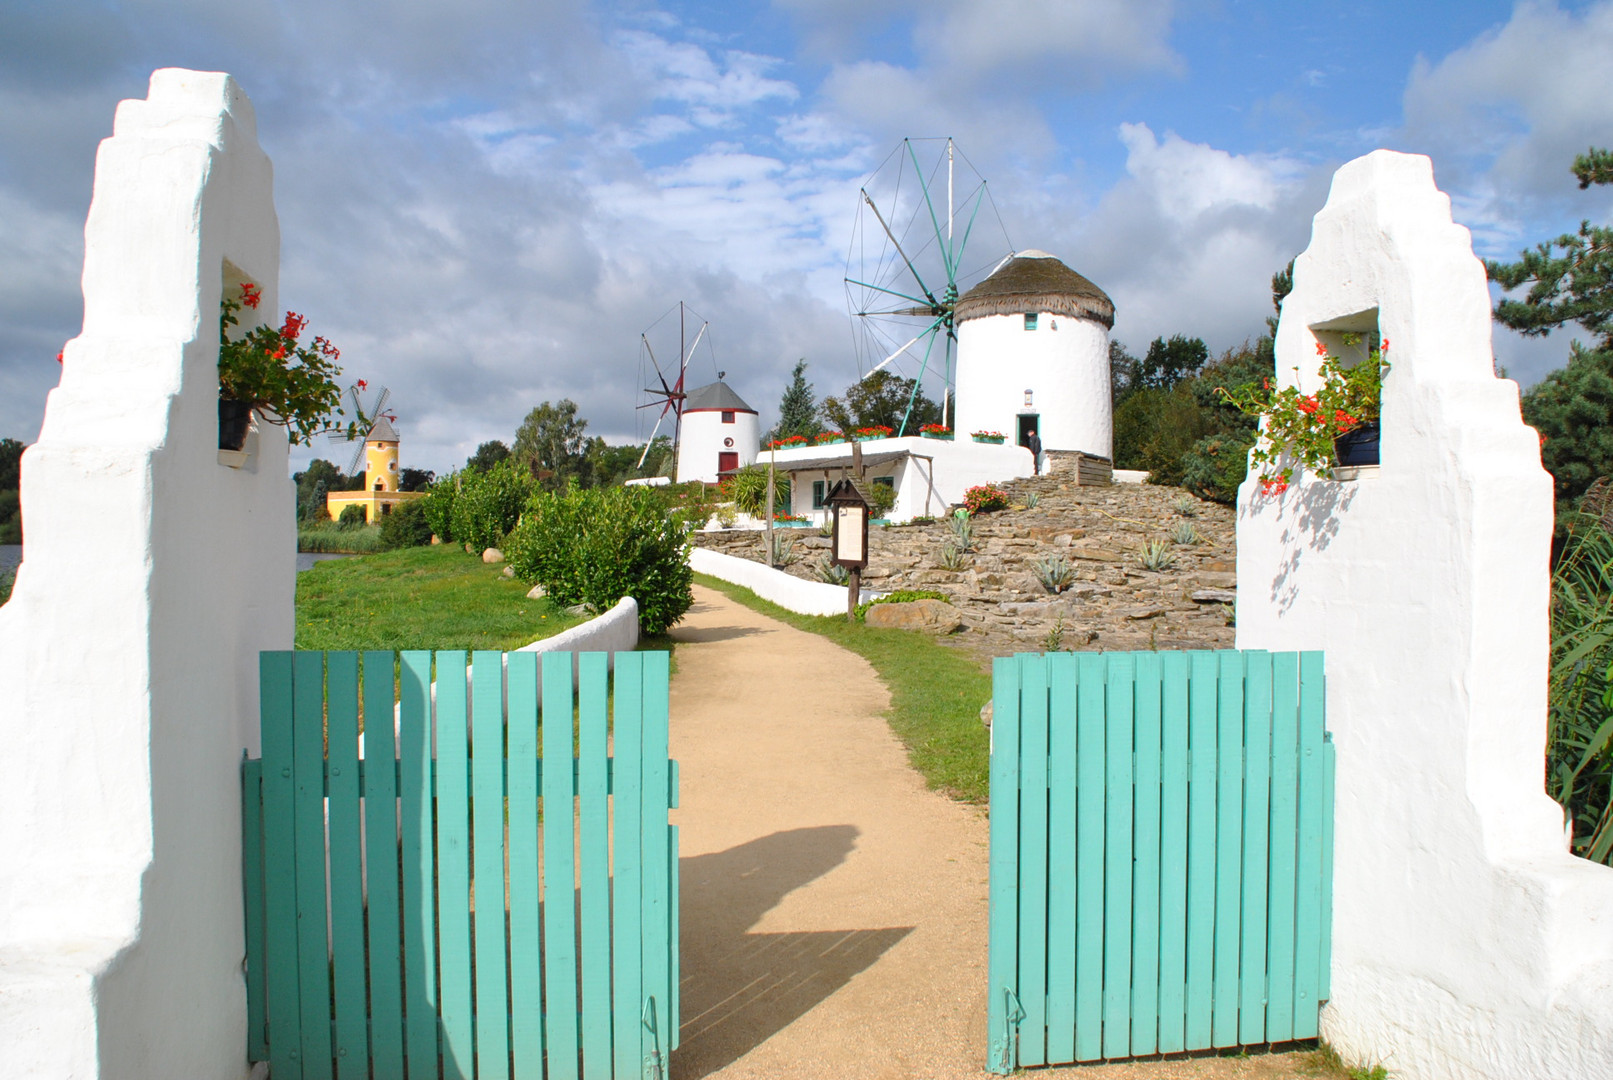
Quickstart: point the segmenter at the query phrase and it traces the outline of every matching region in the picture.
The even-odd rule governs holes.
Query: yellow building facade
[[[366,523],[374,523],[400,503],[424,497],[425,492],[406,492],[398,490],[400,472],[398,435],[385,417],[380,417],[365,439],[365,488],[359,491],[329,492],[327,496],[327,511],[335,520],[348,505],[357,505],[363,507]]]

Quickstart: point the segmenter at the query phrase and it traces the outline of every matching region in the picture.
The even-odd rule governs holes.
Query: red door
[[[719,452],[718,457],[718,474],[735,470],[738,468],[738,452]]]

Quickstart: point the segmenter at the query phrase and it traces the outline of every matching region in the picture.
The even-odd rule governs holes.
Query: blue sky
[[[905,136],[950,136],[989,185],[997,215],[970,241],[983,256],[1004,246],[1048,249],[1106,289],[1117,303],[1116,337],[1138,352],[1156,335],[1201,335],[1217,352],[1263,330],[1271,274],[1304,247],[1334,168],[1379,146],[1427,154],[1481,256],[1503,256],[1590,219],[1613,220],[1613,191],[1579,192],[1567,165],[1589,145],[1613,145],[1613,3],[1290,3],[1194,0],[930,0],[784,0],[754,4],[465,0],[455,3],[217,3],[212,0],[12,0],[0,10],[0,435],[33,439],[58,370],[53,357],[81,322],[78,278],[95,151],[121,98],[143,97],[151,69],[173,65],[234,73],[256,104],[261,141],[274,162],[283,242],[281,298],[342,347],[348,375],[391,387],[407,464],[445,471],[490,437],[510,440],[522,414],[541,401],[572,397],[594,433],[621,442],[642,434],[640,335],[681,298],[712,324],[690,378],[704,382],[717,370],[769,420],[797,356],[821,395],[840,390],[860,373],[842,287],[860,187]],[[1497,358],[1526,385],[1562,362],[1567,339],[1525,340],[1497,331]]]

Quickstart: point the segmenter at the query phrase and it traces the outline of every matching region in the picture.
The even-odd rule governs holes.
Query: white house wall
[[[263,314],[275,318],[279,246],[270,163],[256,143],[253,107],[233,80],[223,75],[164,69],[152,75],[148,99],[119,105],[112,137],[101,143],[85,237],[83,332],[65,347],[60,386],[50,394],[40,438],[23,456],[21,496],[27,543],[12,597],[0,610],[0,1024],[0,1077],[224,1078],[246,1074],[238,766],[244,749],[257,750],[258,651],[292,646],[295,529],[285,434],[275,426],[250,434],[243,466],[222,465],[217,451],[217,321],[223,279],[249,279],[263,287]]]
[[[987,316],[965,320],[958,327],[955,431],[960,439],[979,429],[1001,432],[1012,442],[1017,438],[1018,417],[1024,413],[1039,413],[1038,432],[1045,450],[1076,451],[1112,459],[1113,425],[1107,330],[1098,322],[1041,312],[1035,330],[1025,330],[1023,314]],[[1025,391],[1032,390],[1032,405],[1025,406]]]
[[[1285,300],[1276,341],[1278,379],[1315,389],[1318,340],[1337,350],[1343,330],[1380,331],[1390,342],[1384,388],[1381,472],[1350,483],[1303,474],[1281,497],[1263,497],[1252,478],[1239,491],[1237,646],[1325,650],[1328,722],[1337,747],[1332,996],[1322,1015],[1323,1035],[1351,1062],[1385,1065],[1399,1080],[1511,1080],[1613,1076],[1613,870],[1568,855],[1562,811],[1543,791],[1548,655],[1548,562],[1553,523],[1552,480],[1540,465],[1537,435],[1520,419],[1518,387],[1492,373],[1490,296],[1467,230],[1454,225],[1427,158],[1379,151],[1340,168]]]
[[[913,457],[890,463],[866,466],[867,477],[894,476],[897,498],[889,519],[902,522],[917,516],[935,516],[945,513],[949,505],[962,503],[965,491],[970,487],[1033,475],[1034,467],[1029,451],[1018,446],[908,437],[861,443],[864,455],[900,450],[933,458],[934,492],[929,489],[933,461]],[[793,513],[823,522],[826,512],[812,507],[812,480],[825,480],[830,487],[842,475],[839,466],[793,474],[791,501]],[[776,460],[781,470],[794,462],[834,457],[843,458],[848,473],[852,462],[850,444],[841,443],[776,451]],[[762,454],[759,461],[765,465],[772,454]]]
[[[759,417],[755,412],[734,411],[734,422],[723,424],[720,410],[699,410],[684,413],[682,421],[676,480],[680,483],[695,480],[714,483],[718,480],[718,453],[723,452],[737,452],[739,468],[756,461],[759,444]]]

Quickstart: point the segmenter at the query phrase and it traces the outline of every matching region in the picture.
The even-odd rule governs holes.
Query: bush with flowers
[[[218,372],[221,397],[249,405],[269,421],[286,426],[290,442],[310,444],[318,434],[339,433],[353,439],[367,434],[375,419],[360,415],[344,424],[331,424],[331,416],[346,416],[342,404],[342,388],[337,384],[339,350],[325,338],[316,335],[308,345],[301,342],[308,320],[289,310],[279,329],[259,324],[233,340],[229,328],[239,325],[238,314],[244,309],[257,309],[262,299],[261,287],[244,282],[239,298],[226,296],[221,302]]]
[[[1336,439],[1380,418],[1382,377],[1390,368],[1385,356],[1390,342],[1386,340],[1369,346],[1366,359],[1347,367],[1319,341],[1316,350],[1323,360],[1318,371],[1322,382],[1315,394],[1303,394],[1295,385],[1276,390],[1268,377],[1259,388],[1251,387],[1238,394],[1219,387],[1217,392],[1241,411],[1262,419],[1261,436],[1251,455],[1251,467],[1259,470],[1258,477],[1264,496],[1284,493],[1292,480],[1295,462],[1318,474],[1332,467]],[[1360,334],[1344,334],[1344,343],[1352,348],[1362,342]]]
[[[985,484],[968,488],[965,492],[964,506],[971,516],[977,514],[1004,509],[1008,504],[1007,493],[1000,487],[993,484]]]

